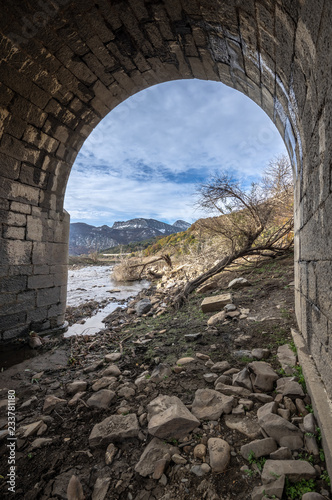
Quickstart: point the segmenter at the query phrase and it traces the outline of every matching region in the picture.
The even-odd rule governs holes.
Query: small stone
[[[284,446],[294,450],[302,448],[303,444],[303,435],[299,428],[289,422],[278,415],[272,413],[263,416],[259,421],[260,425],[269,437],[273,437],[277,442],[280,446]]]
[[[105,361],[108,362],[115,362],[121,359],[122,355],[121,353],[112,353],[105,355]]]
[[[159,383],[172,375],[172,371],[169,365],[165,363],[159,363],[154,369],[151,374],[150,381],[150,382]]]
[[[253,391],[249,370],[245,367],[239,372],[233,375],[233,385],[236,386],[243,387],[247,389],[251,392]]]
[[[184,465],[188,462],[187,461],[185,458],[178,454],[173,454],[171,458],[174,463],[180,465]]]
[[[105,409],[109,407],[112,400],[114,400],[116,396],[115,392],[106,389],[102,389],[96,393],[91,396],[86,402],[88,406],[95,408]]]
[[[285,482],[285,476],[283,475],[278,478],[279,479],[274,480],[268,484],[265,484],[261,486],[255,487],[252,492],[251,497],[252,500],[261,500],[267,498],[275,498],[280,499],[282,498]]]
[[[243,405],[244,409],[247,411],[249,411],[253,409],[254,405],[253,401],[249,399],[239,399],[239,404]]]
[[[262,403],[266,403],[273,402],[273,397],[269,395],[265,394],[253,393],[250,396],[255,398],[258,401]]]
[[[78,477],[74,475],[73,474],[68,484],[67,491],[67,496],[68,500],[83,500],[86,498],[85,497],[82,486],[80,482]]]
[[[238,278],[236,278],[229,283],[227,288],[233,289],[235,290],[250,286],[251,286],[251,284],[246,278],[240,277]]]
[[[137,437],[140,430],[136,414],[129,414],[127,415],[113,415],[105,419],[101,422],[95,425],[92,430],[89,437],[89,444],[91,448],[107,446],[110,442],[119,441],[128,438]]]
[[[296,400],[295,398],[295,404],[298,411],[298,414],[303,417],[307,415],[309,413],[305,406],[305,405],[302,399],[297,398]]]
[[[307,413],[309,414],[305,415],[303,420],[304,430],[307,433],[314,434],[318,433],[317,432],[316,428],[317,426],[314,415],[311,413]]]
[[[219,391],[226,395],[235,396],[249,397],[251,392],[244,388],[222,384],[223,383],[219,383],[215,386],[215,390]]]
[[[114,377],[103,377],[98,380],[92,385],[92,390],[96,392],[102,389],[107,387],[112,386],[116,383],[117,379]]]
[[[117,365],[111,364],[102,372],[102,376],[104,377],[107,376],[117,377],[121,375],[121,372]]]
[[[108,465],[112,464],[113,461],[115,456],[118,451],[118,450],[113,443],[110,443],[107,448],[105,454],[105,461],[106,465]]]
[[[237,407],[233,408],[232,413],[234,415],[239,415],[237,416],[244,415],[245,415],[245,411],[243,405],[238,405]]]
[[[232,296],[229,292],[229,294],[224,294],[216,296],[208,297],[205,298],[201,304],[201,308],[203,313],[218,311],[222,310],[225,305],[232,302]]]
[[[102,367],[104,363],[103,360],[104,359],[102,359],[93,363],[85,368],[84,368],[83,372],[85,373],[89,373],[97,370]]]
[[[50,438],[36,438],[31,444],[31,448],[34,449],[39,449],[48,445],[52,443],[53,440]]]
[[[226,312],[224,311],[220,311],[209,318],[207,322],[207,325],[212,327],[219,323],[221,323],[225,320],[226,314]]]
[[[75,395],[76,393],[85,391],[87,387],[87,382],[83,380],[77,380],[73,382],[68,384],[66,387],[67,393],[70,395]]]
[[[280,408],[277,410],[277,414],[289,421],[290,419],[290,410],[288,409],[284,409]]]
[[[184,337],[187,342],[194,342],[198,340],[202,337],[202,333],[198,332],[198,333],[189,334],[185,334]]]
[[[278,408],[278,404],[277,403],[273,401],[274,402],[267,403],[261,407],[257,410],[257,417],[259,422],[265,415],[272,414],[276,414]]]
[[[193,402],[192,409],[192,413],[198,418],[202,420],[218,420],[222,414],[227,414],[231,412],[234,405],[235,405],[235,401],[234,397],[224,395],[217,391],[209,389],[198,389],[195,393],[195,398]]]
[[[103,500],[107,498],[107,494],[109,487],[111,479],[110,477],[98,477],[96,481],[94,487],[94,489],[92,495],[91,500]]]
[[[303,495],[301,500],[326,500],[329,494],[325,496],[323,496],[320,494],[316,492],[308,492]]]
[[[67,400],[58,398],[55,396],[51,395],[46,397],[44,402],[43,411],[45,413],[51,413],[54,409],[59,407],[67,403]]]
[[[138,302],[137,303],[135,307],[136,313],[138,317],[142,316],[143,314],[147,314],[151,309],[152,308],[152,304],[149,299],[145,298],[147,299],[143,299]]]
[[[123,387],[117,391],[117,395],[121,397],[123,397],[128,400],[135,396],[136,391],[132,388],[128,387]]]
[[[203,361],[206,361],[210,359],[210,357],[209,356],[202,353],[197,352],[196,354],[195,354],[197,358]]]
[[[290,374],[293,372],[293,368],[296,364],[296,356],[294,352],[292,350],[289,344],[285,344],[278,347],[277,356],[280,363],[282,367],[285,371],[290,369],[291,373],[287,373],[285,374]]]
[[[208,383],[214,383],[215,381],[218,377],[218,375],[214,373],[208,373],[203,375],[204,380]]]
[[[290,410],[291,415],[292,415],[296,413],[296,407],[295,405],[290,398],[286,397],[284,397],[283,400],[285,408]]]
[[[195,361],[195,359],[191,357],[182,357],[184,358],[180,358],[176,363],[178,365],[185,365]]]
[[[204,464],[195,465],[191,467],[190,471],[198,477],[202,477],[209,473],[211,469],[211,468],[208,464],[204,463]]]
[[[258,423],[256,418],[246,416],[244,418],[232,415],[227,415],[224,417],[226,426],[231,429],[236,430],[241,433],[245,435],[251,439],[258,439],[261,435],[261,429]]]
[[[162,439],[173,438],[183,438],[192,430],[200,425],[199,421],[186,407],[179,398],[172,396],[161,395],[149,403],[148,407],[148,418],[149,422],[148,427],[148,432],[153,435]]]
[[[278,375],[268,363],[261,361],[255,361],[248,365],[249,370],[254,373],[255,377],[253,383],[253,387],[255,392],[269,392],[273,390],[273,384],[279,377]]]
[[[159,482],[162,486],[166,486],[167,484],[167,478],[165,474],[163,474],[160,479]]]
[[[320,452],[319,453],[319,448],[317,444],[316,438],[313,436],[305,434],[305,448],[309,454],[311,454],[315,456],[319,456]]]
[[[199,459],[204,460],[206,455],[206,447],[203,443],[196,445],[194,449],[194,457]]]
[[[211,368],[211,371],[217,373],[222,373],[231,368],[231,367],[228,361],[223,361],[215,363]]]
[[[256,459],[258,458],[269,455],[277,450],[277,446],[276,441],[272,438],[267,438],[263,439],[255,440],[250,443],[246,444],[242,446],[240,451],[242,456],[247,460],[248,460],[251,453],[254,453]]]
[[[228,386],[228,385],[231,386],[232,384],[232,378],[229,376],[222,374],[224,375],[220,375],[215,381],[215,386],[220,383],[225,385]]]
[[[135,467],[135,471],[144,477],[153,474],[156,470],[156,475],[160,476],[154,479],[160,479],[166,467],[170,460],[171,455],[179,452],[178,448],[169,444],[164,442],[157,438],[153,438],[151,442],[147,445],[141,456],[139,461]],[[163,463],[159,463],[157,468],[157,463],[161,461],[165,461]]]
[[[252,356],[257,359],[259,360],[266,359],[270,356],[270,351],[269,349],[257,348],[251,351]]]
[[[291,381],[286,381],[286,382],[281,388],[277,388],[277,392],[282,394],[282,395],[290,398],[293,399],[300,397],[304,397],[304,393],[302,388],[300,384],[296,381],[290,380]]]
[[[27,438],[36,434],[39,429],[43,424],[43,420],[39,420],[39,421],[20,427],[17,432],[21,439],[23,439]]]
[[[72,399],[68,402],[68,406],[75,406],[79,401],[86,393],[87,392],[77,392]]]
[[[213,471],[219,473],[223,472],[226,468],[230,460],[230,452],[231,450],[229,444],[225,440],[218,438],[210,438],[208,441],[208,446],[210,461],[210,465]]]

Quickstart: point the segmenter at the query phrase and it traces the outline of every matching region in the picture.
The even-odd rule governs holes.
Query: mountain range
[[[141,241],[158,236],[165,236],[186,230],[192,225],[182,220],[178,220],[171,225],[154,219],[137,218],[126,221],[122,221],[114,222],[112,227],[105,225],[97,227],[84,223],[70,223],[69,251],[69,255],[77,255],[89,253],[91,251],[100,250],[134,242]]]

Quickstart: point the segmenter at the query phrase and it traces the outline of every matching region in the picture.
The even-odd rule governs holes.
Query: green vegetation
[[[316,482],[313,480],[301,480],[295,483],[291,483],[286,477],[285,489],[286,497],[292,500],[294,500],[301,499],[304,494],[308,492],[311,492],[316,491]]]
[[[323,472],[320,477],[321,480],[325,481],[325,483],[329,486],[331,486],[331,481],[329,476],[326,470],[324,471]]]
[[[302,386],[303,390],[306,394],[307,391],[306,388],[306,384],[302,369],[302,366],[298,365],[297,364],[294,368],[297,374],[298,381],[301,386]]]
[[[265,463],[266,462],[266,458],[265,457],[257,458],[256,459],[255,454],[252,450],[248,456],[248,460],[251,465],[255,463],[259,471],[262,471]]]

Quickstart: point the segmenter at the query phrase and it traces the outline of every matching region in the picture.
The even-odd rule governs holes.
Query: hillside
[[[190,227],[190,224],[182,220],[178,220],[172,225],[153,219],[136,218],[126,221],[118,221],[114,223],[112,227],[105,225],[97,227],[83,223],[74,223],[70,225],[69,250],[69,255],[76,255],[85,254],[91,251],[114,248],[119,245],[126,245],[133,242],[147,240],[158,236],[162,236],[180,232]]]

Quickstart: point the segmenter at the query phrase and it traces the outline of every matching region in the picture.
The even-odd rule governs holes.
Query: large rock
[[[302,387],[298,382],[292,380],[288,380],[290,381],[287,381],[279,388],[277,390],[278,393],[283,395],[292,399],[301,398],[305,396]]]
[[[151,442],[148,444],[135,467],[135,471],[141,475],[141,476],[145,477],[154,473],[157,461],[164,460],[169,463],[171,456],[179,452],[178,448],[166,443],[161,440],[157,438],[153,438]]]
[[[149,299],[142,299],[137,303],[135,308],[136,310],[137,316],[142,316],[142,315],[147,313],[151,310],[152,306],[152,304]]]
[[[273,389],[273,384],[279,377],[278,375],[268,363],[261,361],[254,361],[248,365],[250,371],[254,373],[255,377],[254,376],[253,387],[255,392],[271,392]]]
[[[217,391],[209,389],[198,389],[195,394],[195,398],[192,407],[192,413],[198,418],[204,420],[218,420],[222,414],[227,414],[231,413],[232,409],[235,405],[236,401],[234,397],[224,395]]]
[[[242,456],[247,460],[248,460],[251,453],[254,453],[256,459],[257,458],[268,455],[273,452],[277,450],[277,446],[276,441],[272,438],[266,438],[264,439],[255,440],[250,443],[246,444],[242,446],[240,451]]]
[[[232,395],[242,397],[248,397],[252,394],[251,393],[250,391],[242,387],[233,386],[221,383],[216,383],[215,388],[216,390],[221,392],[226,395]]]
[[[287,447],[292,450],[296,450],[303,447],[303,434],[299,428],[294,425],[278,415],[272,413],[264,415],[259,421],[259,424],[268,436],[274,438],[280,446]]]
[[[137,437],[140,429],[136,414],[130,414],[126,415],[112,415],[94,426],[89,437],[89,444],[91,448],[100,447],[106,447],[109,443],[119,441],[128,438]]]
[[[232,303],[232,296],[229,292],[228,294],[224,294],[210,297],[207,297],[202,301],[201,306],[202,312],[205,313],[211,312],[220,311],[224,308],[224,306],[230,303]]]
[[[275,481],[276,477],[279,476],[285,475],[290,481],[295,482],[299,481],[303,479],[316,479],[316,471],[312,465],[307,462],[303,460],[267,460],[264,466],[261,477],[263,484],[267,484]]]
[[[148,408],[148,432],[152,435],[161,439],[174,438],[178,439],[184,437],[195,428],[201,425],[199,421],[176,396],[171,396],[161,395],[149,403]]]
[[[252,492],[251,499],[254,500],[259,500],[267,498],[275,498],[280,499],[282,498],[285,482],[285,476],[283,475],[269,484],[265,484],[261,486],[255,487]]]
[[[210,461],[210,465],[213,471],[219,473],[223,472],[226,468],[230,460],[230,452],[231,450],[229,444],[225,440],[218,438],[210,438],[208,441],[208,446]]]
[[[278,405],[275,401],[267,403],[266,404],[259,408],[258,407],[257,413],[257,417],[259,422],[264,416],[272,413],[275,414],[277,413]]]
[[[251,286],[251,284],[247,279],[240,277],[233,280],[228,284],[228,288],[230,289],[234,289],[235,290],[250,286]]]
[[[258,439],[261,435],[261,429],[258,423],[256,418],[252,417],[245,417],[233,415],[227,415],[224,417],[226,426],[231,429],[236,430],[241,433],[245,435],[251,439]]]

